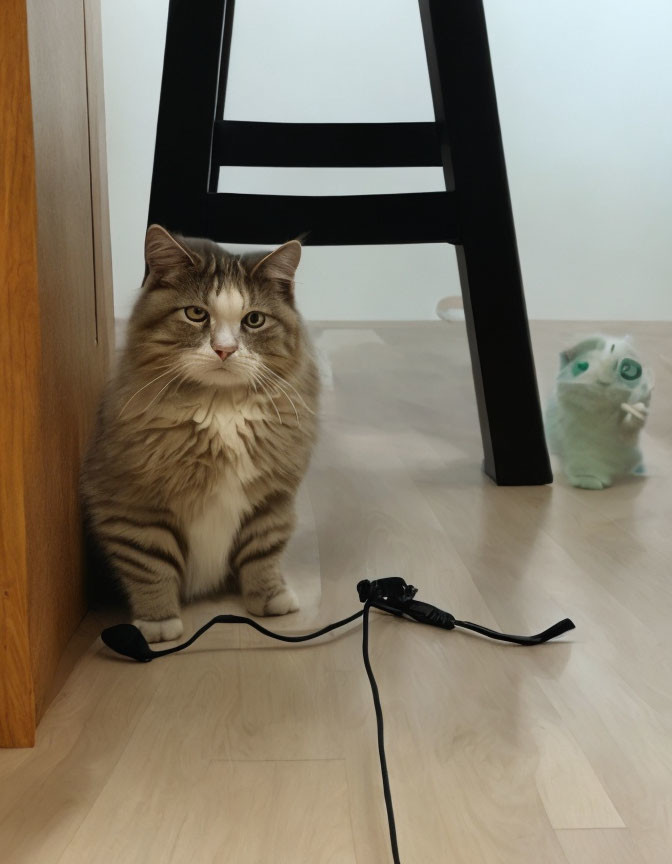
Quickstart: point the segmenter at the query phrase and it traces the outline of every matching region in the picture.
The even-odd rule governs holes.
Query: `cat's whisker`
[[[308,406],[300,392],[287,379],[280,375],[269,367],[262,361],[257,361],[264,371],[270,374],[275,378],[279,380],[293,391],[299,399],[307,411],[315,416],[315,412]]]
[[[259,391],[258,386],[258,382],[255,376],[250,377],[250,381],[254,389],[256,395]]]
[[[163,392],[177,379],[181,377],[194,363],[186,363],[182,367],[173,378],[170,379],[152,399],[148,404],[143,410],[142,413],[146,413],[154,402],[158,399]]]
[[[260,386],[270,400],[272,404],[279,421],[281,425],[284,425],[280,413],[274,400],[267,388],[260,382]]]
[[[301,426],[299,415],[295,405],[293,401],[289,395],[277,382],[265,375],[262,369],[263,364],[258,363],[254,363],[246,358],[240,358],[237,362],[251,374],[255,378],[260,382],[265,382],[269,388],[273,387],[281,392],[290,403],[294,411],[299,427]],[[273,402],[270,392],[270,389],[264,388],[264,391]]]
[[[156,366],[155,368],[159,369],[160,368],[167,368],[171,367],[178,368],[178,365],[180,365],[187,361],[182,360],[178,360],[161,366]]]
[[[173,361],[167,371],[163,372],[141,387],[129,398],[122,408],[119,414],[119,419],[121,419],[125,410],[130,403],[140,392],[164,376],[169,374],[177,368]]]
[[[145,407],[141,413],[146,413],[151,406],[170,384],[178,378],[180,377],[181,372],[178,372],[175,376],[168,381],[166,385],[164,385]]]
[[[280,376],[257,357],[253,360],[247,357],[239,357],[236,362],[246,368],[265,372],[278,379],[288,386],[301,398],[302,398],[300,394],[290,382]]]
[[[138,368],[149,367],[156,369],[164,368],[184,361],[186,352],[177,349],[171,353],[165,350],[154,353],[148,351],[147,356],[142,359],[138,360]],[[186,354],[186,359],[189,359],[190,354]]]
[[[291,383],[276,373],[261,361],[258,361],[261,368],[267,375],[272,375],[271,382],[275,387],[279,389],[291,404],[296,416],[298,426],[301,427],[299,413],[293,400],[289,394],[284,388],[280,382],[286,385],[293,390],[306,410],[313,415],[316,414],[309,407],[301,395]]]
[[[280,375],[276,375],[275,378],[277,379],[276,384],[281,390],[283,384],[290,388],[296,395],[304,409],[315,417],[315,413],[297,389],[284,378]],[[267,370],[267,372],[274,374],[272,369]]]
[[[273,386],[280,390],[281,392],[290,403],[294,411],[296,418],[298,426],[301,427],[301,424],[298,412],[295,404],[287,392],[277,382],[270,378],[266,377],[265,381],[266,380],[269,386]],[[260,374],[264,374],[262,371]]]
[[[269,398],[272,404],[279,421],[281,425],[284,425],[280,413],[274,400],[267,387],[264,386],[264,382],[253,370],[252,373],[261,388],[263,393]]]

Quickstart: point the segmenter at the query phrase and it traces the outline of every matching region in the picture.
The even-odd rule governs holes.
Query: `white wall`
[[[672,114],[672,7],[667,0],[641,0],[637,5],[617,0],[546,2],[535,0],[486,0],[491,46],[528,307],[531,317],[574,319],[672,319],[672,257],[667,233],[672,222]],[[433,119],[416,0],[282,0],[237,0],[226,111],[227,118],[285,121],[411,121]],[[142,245],[147,210],[168,0],[103,0],[103,30],[113,256],[117,316],[126,316],[143,272]],[[447,246],[306,248],[299,276],[298,297],[305,315],[312,319],[432,319],[438,298],[460,292],[453,251]],[[341,172],[225,170],[220,184],[231,191],[317,193],[430,190],[442,188],[441,172],[433,169],[376,169]]]
[[[578,319],[672,319],[672,167],[672,4],[667,0],[486,0],[498,100],[522,265],[531,317]]]

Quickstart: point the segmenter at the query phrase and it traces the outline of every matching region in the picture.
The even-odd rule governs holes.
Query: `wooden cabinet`
[[[67,643],[85,613],[82,542],[77,490],[79,468],[113,347],[113,316],[107,199],[99,0],[61,0],[57,4],[32,0],[4,0],[0,5],[0,416],[0,746],[32,746],[36,727],[52,688],[56,666]]]

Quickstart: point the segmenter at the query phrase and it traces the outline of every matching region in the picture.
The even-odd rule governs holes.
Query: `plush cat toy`
[[[631,473],[644,473],[638,443],[639,433],[647,418],[653,382],[652,370],[643,365],[631,343],[626,339],[596,335],[589,337],[561,353],[555,392],[549,403],[546,414],[546,428],[551,450],[561,457],[565,474],[572,485],[588,489],[602,489],[611,485],[615,478]]]

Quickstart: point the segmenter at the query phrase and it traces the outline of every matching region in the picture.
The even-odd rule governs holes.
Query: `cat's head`
[[[299,241],[290,241],[272,252],[241,257],[228,253],[212,241],[174,236],[158,225],[151,225],[147,232],[145,246],[147,274],[129,323],[129,349],[135,363],[153,368],[174,370],[178,380],[192,381],[216,387],[232,387],[251,384],[264,389],[263,383],[273,379],[273,374],[286,375],[300,358],[302,333],[301,320],[294,303],[294,276],[302,254]]]
[[[559,392],[574,401],[585,403],[596,400],[602,403],[608,402],[617,405],[623,402],[637,402],[647,398],[653,385],[652,371],[644,366],[632,343],[626,338],[617,338],[599,335],[585,338],[560,354],[560,367],[557,380]]]

